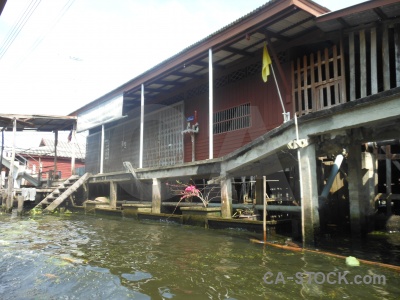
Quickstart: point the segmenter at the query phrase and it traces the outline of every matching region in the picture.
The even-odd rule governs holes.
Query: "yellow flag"
[[[270,66],[269,66],[272,62],[267,49],[266,43],[264,43],[263,55],[262,72],[262,77],[264,82],[267,82],[268,77],[270,73]]]

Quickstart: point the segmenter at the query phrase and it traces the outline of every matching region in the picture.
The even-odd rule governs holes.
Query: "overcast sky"
[[[8,0],[0,19],[0,113],[66,115],[112,90],[180,51],[266,3],[264,0],[116,0]],[[334,11],[364,1],[346,0],[317,0],[316,2]]]

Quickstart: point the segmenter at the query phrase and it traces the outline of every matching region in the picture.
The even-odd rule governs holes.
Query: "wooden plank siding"
[[[349,82],[349,97],[350,101],[368,96],[400,86],[400,44],[399,40],[400,24],[385,23],[380,26],[374,27],[374,26],[354,31],[348,33],[348,49],[344,50],[348,52],[349,58],[348,72],[350,77]]]
[[[250,103],[251,117],[250,127],[235,130],[222,133],[214,134],[214,157],[216,158],[227,154],[239,148],[272,129],[282,124],[283,120],[282,109],[275,83],[271,74],[266,83],[263,82],[260,72],[246,78],[224,86],[220,88],[214,89],[214,114],[218,112],[247,103]],[[198,112],[199,132],[195,138],[195,154],[196,160],[208,159],[209,155],[209,150],[208,145],[209,141],[208,128],[208,93],[191,99],[186,99],[185,104],[185,108],[186,116],[192,115],[195,110]],[[191,162],[191,140],[189,134],[184,137],[184,162]],[[285,107],[286,111],[292,111],[292,106],[291,101],[285,101]],[[288,75],[290,71],[290,63],[282,66]],[[278,78],[278,82],[282,94],[284,85]]]
[[[71,169],[71,158],[63,158],[57,157],[57,172],[61,172],[61,179],[65,179],[69,178],[72,174]],[[42,174],[41,178],[46,179],[49,170],[54,170],[54,157],[41,157],[40,160],[42,167]],[[35,164],[36,174],[39,172],[39,157],[28,158],[27,167],[31,170]],[[75,164],[75,168],[85,167],[85,164],[81,161],[76,159]],[[31,175],[34,176],[36,175]]]

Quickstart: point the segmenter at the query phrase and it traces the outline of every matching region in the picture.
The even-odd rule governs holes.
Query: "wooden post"
[[[383,29],[382,38],[382,63],[383,69],[384,89],[385,91],[390,89],[390,67],[389,46],[389,34],[387,25],[385,24]]]
[[[23,196],[18,196],[18,202],[17,215],[21,216],[23,213],[23,208],[24,200]]]
[[[3,186],[3,184],[1,174],[3,167],[3,159],[4,143],[4,129],[6,128],[3,128],[2,131],[2,142],[1,146],[0,161],[0,188],[4,187]]]
[[[225,175],[221,181],[220,186],[221,184],[221,214],[223,218],[231,218],[232,216],[232,182],[231,178]]]
[[[116,208],[117,196],[117,183],[113,182],[115,181],[110,181],[110,207],[115,209]]]
[[[57,173],[57,152],[58,136],[58,130],[57,130],[53,133],[55,134],[54,151],[54,175],[53,173],[54,179],[56,179]]]
[[[6,207],[6,211],[11,213],[13,204],[14,184],[14,170],[15,150],[15,138],[17,122],[16,118],[14,118],[13,121],[13,126],[12,147],[12,156],[10,162],[10,166],[8,178],[8,189]]]
[[[76,131],[76,120],[73,125],[73,129],[72,129],[70,142],[72,143],[72,147],[71,164],[71,173],[72,175],[76,175],[75,165],[76,153],[76,135],[75,137]]]
[[[160,180],[156,178],[153,178],[152,191],[152,203],[151,212],[154,213],[161,213],[162,198],[161,193],[162,189]]]
[[[386,207],[387,211],[386,212],[387,216],[390,216],[392,213],[392,205],[391,200],[392,186],[391,188],[392,182],[392,169],[391,150],[391,146],[387,145],[385,150],[386,154],[386,193],[388,196],[386,202]]]

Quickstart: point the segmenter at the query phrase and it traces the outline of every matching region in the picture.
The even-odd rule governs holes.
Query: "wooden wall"
[[[271,74],[266,83],[262,81],[260,68],[260,72],[230,84],[214,89],[214,113],[250,102],[251,112],[251,123],[250,127],[218,134],[214,134],[214,158],[223,156],[243,146],[270,130],[281,125],[283,122],[282,108],[275,83]],[[194,110],[198,111],[199,132],[196,136],[195,155],[197,160],[209,159],[208,98],[208,92],[194,98],[185,100],[185,112],[186,116],[193,115]],[[279,74],[277,74],[279,85],[286,111],[290,111],[293,117],[290,91],[285,91],[284,86],[279,78]],[[190,135],[186,135],[184,141],[184,158],[185,162],[191,162],[191,142]],[[284,65],[283,68],[288,79],[290,79],[290,65]]]
[[[61,177],[62,179],[66,179],[70,177],[72,175],[71,170],[71,158],[57,158],[57,171],[61,171]],[[42,178],[47,178],[47,172],[51,170],[54,170],[54,158],[52,157],[41,157],[40,160],[42,164]],[[32,158],[28,159],[28,169],[32,169],[33,165],[36,165],[36,175],[39,171],[39,165],[38,161],[39,159],[34,160]],[[85,167],[84,166],[86,165],[81,161],[76,159],[75,164],[75,168]]]

